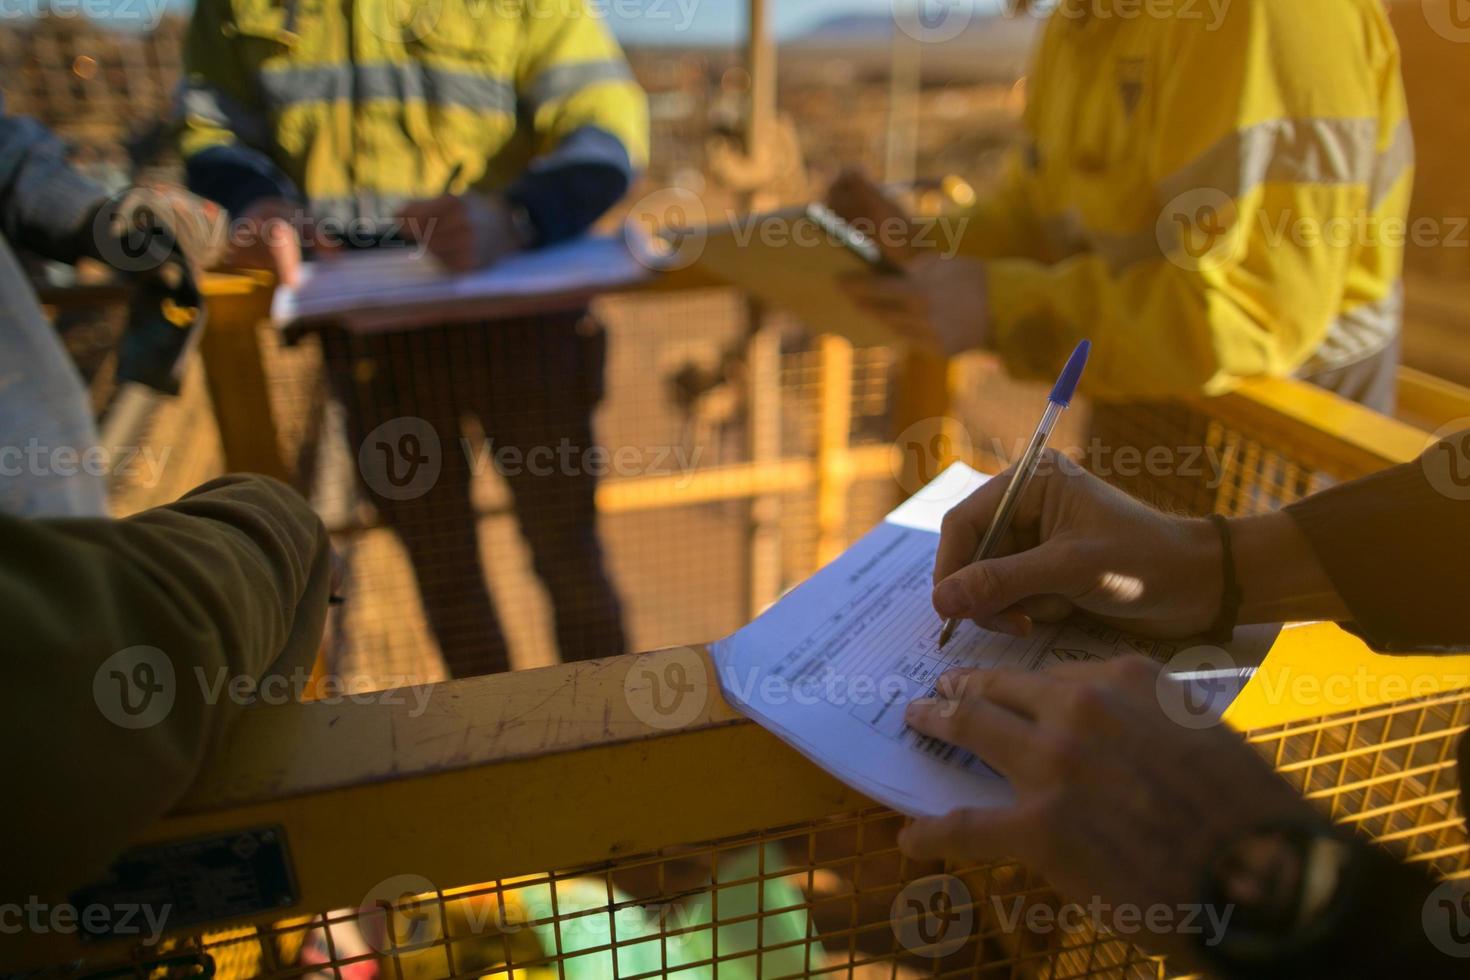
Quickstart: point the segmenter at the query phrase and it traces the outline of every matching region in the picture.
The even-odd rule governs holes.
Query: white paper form
[[[551,298],[562,298],[570,308],[599,292],[632,285],[652,277],[650,260],[638,250],[645,247],[638,236],[588,236],[508,257],[489,268],[461,274],[451,274],[425,252],[408,247],[351,252],[330,261],[310,263],[302,267],[300,283],[294,288],[278,288],[273,300],[272,319],[277,327],[337,319],[353,330],[370,331],[414,325],[416,310],[427,310],[440,317],[457,312],[490,316],[499,308],[517,315],[525,311],[519,304],[544,305]]]
[[[957,464],[844,553],[746,627],[711,648],[725,695],[733,704],[849,785],[900,811],[914,815],[941,815],[959,807],[995,805],[1010,800],[1009,784],[968,752],[917,734],[902,722],[909,701],[932,693],[939,676],[955,667],[1016,667],[1035,671],[1064,661],[1098,661],[1134,651],[1166,663],[1192,644],[1134,639],[1105,626],[1081,621],[1038,627],[1025,639],[995,634],[965,623],[942,652],[936,646],[942,624],[931,606],[932,572],[942,515],[986,479],[969,468]],[[1239,670],[1235,684],[1211,709],[1222,712],[1273,643],[1276,629],[1241,630],[1227,650]]]

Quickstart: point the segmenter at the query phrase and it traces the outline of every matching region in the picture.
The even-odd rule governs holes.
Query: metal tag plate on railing
[[[268,826],[197,838],[142,846],[127,851],[112,866],[107,877],[74,893],[70,900],[77,910],[106,909],[109,915],[82,916],[78,924],[81,936],[90,940],[121,939],[245,918],[290,907],[300,899],[284,833],[279,826]]]

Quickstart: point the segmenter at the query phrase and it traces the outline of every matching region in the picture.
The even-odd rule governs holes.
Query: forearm
[[[1232,556],[1242,598],[1239,619],[1241,624],[1323,620],[1340,621],[1350,618],[1350,613],[1306,537],[1291,517],[1282,511],[1263,515],[1238,518],[1231,521]]]
[[[610,30],[586,0],[572,0],[553,11],[533,12],[529,4],[516,68],[518,115],[531,137],[536,156],[522,176],[505,191],[508,199],[525,209],[535,227],[537,244],[550,244],[584,233],[630,186],[634,175],[647,164],[649,149],[648,101]]]
[[[1341,621],[1351,616],[1307,539],[1289,516],[1279,512],[1229,520],[1230,562],[1242,598],[1236,617],[1237,625],[1310,621]],[[1225,593],[1223,538],[1215,522],[1200,518],[1166,518],[1168,530],[1147,563],[1163,598],[1157,616],[1134,625],[1144,633],[1177,636],[1207,634],[1219,620]]]
[[[268,198],[298,200],[300,196],[293,183],[265,154],[239,144],[211,146],[189,157],[186,163],[187,188],[192,192],[220,204],[233,217],[238,217],[252,205]]]
[[[583,234],[614,204],[625,194],[634,177],[634,168],[627,150],[612,134],[595,127],[583,127],[564,139],[555,150],[533,162],[524,174],[506,190],[507,200],[526,209],[536,232],[536,245],[549,245]]]
[[[230,4],[224,0],[204,0],[196,5],[184,42],[184,74],[178,99],[175,124],[177,149],[184,162],[190,191],[215,201],[236,217],[262,198],[276,197],[297,201],[300,196],[294,184],[266,151],[278,142],[271,120],[252,82],[252,73],[243,60]]]
[[[11,865],[12,882],[29,894],[59,894],[97,873],[139,830],[173,806],[241,707],[226,693],[271,671],[307,670],[322,633],[330,578],[330,555],[325,530],[304,500],[279,484],[256,476],[218,480],[174,504],[124,520],[26,521],[0,518],[4,554],[25,557],[0,565],[0,605],[10,629],[15,668],[28,679],[24,686],[0,692],[0,719],[15,739],[40,730],[51,734],[20,762],[15,782],[47,806],[14,807],[0,819],[6,837],[33,842]],[[99,799],[109,800],[109,820],[80,837],[40,820],[46,812],[86,812]]]
[[[14,244],[55,260],[69,262],[76,260],[82,240],[90,233],[89,221],[106,196],[103,188],[76,172],[66,161],[61,143],[33,119],[0,115],[0,230]]]
[[[1468,454],[1470,433],[1462,433],[1432,447],[1421,459],[1313,495],[1275,513],[1231,520],[1232,558],[1242,597],[1240,623],[1324,620],[1346,623],[1376,648],[1389,651],[1461,648],[1470,644],[1470,612],[1463,600],[1470,578],[1463,556],[1464,542],[1470,539],[1470,500],[1462,499],[1454,479]],[[1202,557],[1195,563],[1202,577],[1219,554],[1209,522],[1196,522],[1191,532]],[[1200,594],[1219,589],[1216,576],[1201,584]]]
[[[1470,565],[1465,560],[1465,543],[1470,540],[1470,495],[1464,475],[1470,468],[1470,432],[1458,433],[1431,447],[1420,459],[1333,488],[1289,506],[1286,512],[1310,545],[1326,575],[1343,599],[1351,626],[1376,648],[1390,652],[1470,647],[1470,605],[1463,600],[1470,588]]]

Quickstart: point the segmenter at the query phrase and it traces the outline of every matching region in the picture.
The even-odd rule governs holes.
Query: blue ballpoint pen
[[[1090,353],[1090,341],[1083,340],[1077,347],[1066,364],[1049,396],[1047,407],[1024,453],[972,560],[972,564],[989,559],[1010,526],[1016,506],[1036,472],[1042,453],[1058,420],[1073,398]],[[955,633],[960,621],[955,618],[946,619],[937,644],[942,649]]]

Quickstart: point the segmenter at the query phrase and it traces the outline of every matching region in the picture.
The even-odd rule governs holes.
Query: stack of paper
[[[984,482],[984,476],[957,464],[840,556],[749,625],[711,648],[725,696],[732,704],[850,786],[895,809],[911,815],[941,815],[956,808],[996,805],[1012,798],[1008,783],[968,752],[917,734],[903,723],[904,708],[913,699],[933,694],[938,677],[952,668],[1009,666],[1035,670],[1066,661],[1102,660],[1131,651],[1169,662],[1193,645],[1131,638],[1110,628],[1081,621],[1037,628],[1025,639],[990,633],[968,623],[940,652],[936,643],[942,624],[931,607],[932,571],[943,514]],[[1226,651],[1237,668],[1220,686],[1221,696],[1208,707],[1218,717],[1269,650],[1277,628],[1241,629]]]

